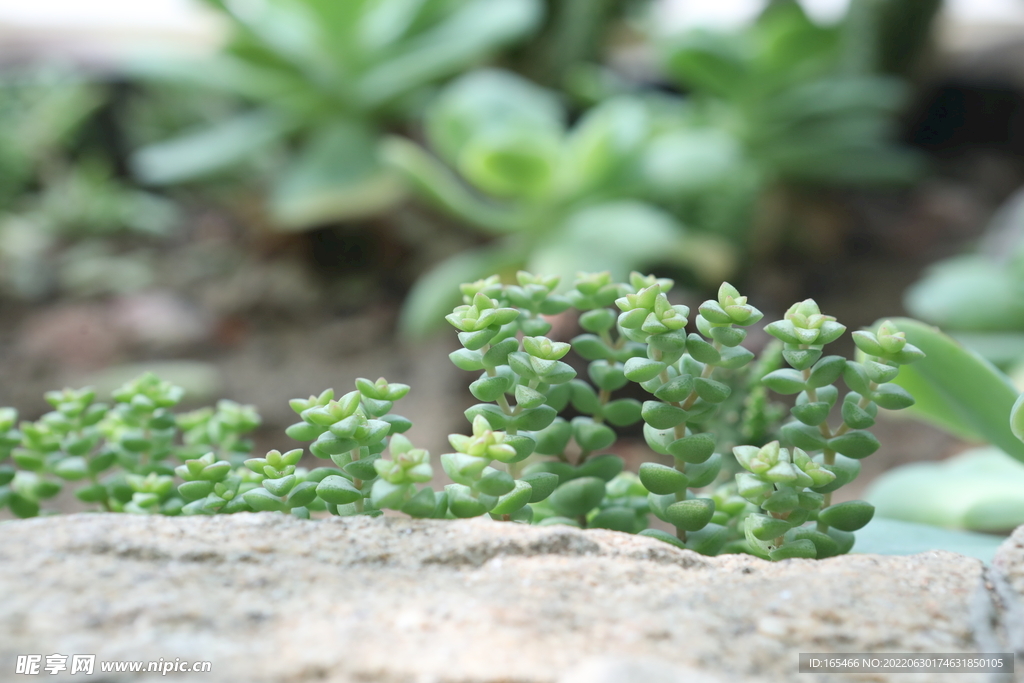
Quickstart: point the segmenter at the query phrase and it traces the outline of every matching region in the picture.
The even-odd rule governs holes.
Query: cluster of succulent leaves
[[[404,437],[412,422],[391,411],[409,386],[357,378],[354,390],[336,398],[333,390],[290,402],[300,419],[285,432],[330,466],[300,469],[303,447],[252,459],[246,434],[260,423],[253,408],[230,403],[176,415],[172,411],[183,391],[148,374],[114,392],[112,405],[97,403],[92,390],[53,392],[46,397],[55,410],[36,421],[15,425],[17,415],[8,408],[0,416],[0,455],[12,457],[19,470],[0,468],[2,499],[17,516],[37,515],[40,501],[59,492],[59,480],[88,480],[76,496],[105,510],[175,515],[277,510],[306,518],[318,511],[340,516],[377,515],[390,508],[418,518],[466,518],[486,515],[509,522],[568,525],[639,533],[706,554],[745,552],[771,559],[832,556],[850,551],[854,532],[872,519],[873,507],[860,500],[831,505],[831,493],[857,476],[860,461],[880,445],[870,431],[879,407],[897,411],[915,401],[895,380],[902,366],[925,357],[892,323],[852,334],[862,356],[856,362],[822,352],[847,329],[806,299],[765,328],[783,347],[769,345],[760,364],[743,344],[749,328],[764,317],[728,282],[699,307],[691,333],[688,307],[670,302],[671,280],[633,273],[627,282],[615,282],[610,273],[580,274],[566,294],[558,293],[559,278],[519,272],[515,284],[504,285],[497,276],[462,285],[463,302],[447,316],[463,347],[449,356],[461,370],[480,373],[468,388],[479,402],[465,411],[472,433],[449,436],[453,451],[440,456],[440,464],[452,483],[435,492],[430,455]],[[624,460],[611,452],[621,429],[642,421],[646,444],[670,463],[645,461],[636,474],[624,472]],[[569,343],[551,340],[549,317],[575,309],[584,332]],[[797,395],[790,422],[777,426],[764,390]],[[588,363],[586,381],[564,360],[572,348]],[[649,394],[647,401],[613,395],[632,382]],[[736,387],[749,391],[738,418],[724,419],[723,408],[736,413]],[[648,527],[651,513],[677,533]],[[835,383],[842,377],[849,389],[841,401]],[[842,419],[834,428],[828,422],[833,411]]]
[[[781,356],[790,367],[756,374],[760,385],[780,394],[798,394],[790,422],[778,428],[778,441],[735,445],[715,432],[734,387],[751,385],[733,381],[755,358],[743,345],[747,328],[763,317],[731,284],[722,284],[717,298],[700,305],[694,332],[687,332],[690,310],[669,300],[672,281],[633,273],[628,284],[614,282],[609,273],[581,275],[565,297],[556,293],[557,280],[519,272],[516,285],[502,286],[496,276],[462,286],[464,301],[448,318],[464,347],[450,356],[460,369],[482,372],[469,388],[480,402],[467,411],[474,435],[450,437],[458,453],[442,456],[442,465],[456,484],[449,488],[449,500],[461,500],[456,516],[490,515],[504,519],[608,528],[638,532],[707,554],[746,551],[766,558],[825,557],[848,552],[855,542],[852,532],[870,522],[874,509],[862,500],[831,505],[831,493],[857,476],[861,460],[880,445],[870,431],[879,406],[896,411],[914,403],[908,392],[892,382],[902,366],[925,355],[888,322],[876,332],[856,331],[853,339],[864,356],[859,362],[823,353],[823,347],[839,338],[847,329],[809,300],[797,304],[765,329],[782,343]],[[610,454],[592,455],[614,446],[617,428],[640,422],[650,449],[673,460],[673,466],[645,461],[636,476],[622,475],[622,459]],[[583,333],[570,344],[589,364],[588,375],[594,385],[575,377],[575,371],[562,360],[571,346],[542,337],[551,327],[541,316],[561,313],[571,307],[579,311]],[[632,380],[652,396],[642,404],[631,398],[612,399],[612,394]],[[675,528],[676,535],[648,527],[648,512]],[[747,405],[755,405],[762,418],[768,413],[763,393]],[[827,420],[838,403],[842,422],[833,429]],[[569,421],[556,416],[571,403],[578,416]],[[836,383],[842,376],[850,389],[840,402]],[[731,454],[742,470],[733,477],[734,466],[723,467]],[[772,428],[763,424],[756,431],[761,442]]]
[[[292,142],[295,149],[282,172],[274,178],[269,205],[275,221],[288,229],[306,228],[326,221],[361,217],[386,210],[403,196],[398,180],[378,163],[377,146],[383,131],[409,118],[434,82],[470,67],[533,29],[541,18],[540,0],[428,0],[414,3],[403,0],[277,0],[249,4],[234,0],[206,0],[231,23],[232,39],[220,54],[199,64],[161,61],[138,65],[139,72],[150,77],[235,94],[249,106],[212,125],[138,150],[133,163],[142,181],[160,184],[193,180],[236,165],[262,150]]]
[[[148,373],[114,391],[111,403],[97,402],[94,389],[53,391],[45,396],[53,409],[34,422],[18,422],[16,410],[6,407],[0,414],[0,463],[10,458],[17,467],[0,466],[0,504],[4,503],[20,518],[39,515],[41,502],[58,494],[66,483],[79,482],[74,494],[82,501],[103,510],[174,515],[194,512],[203,505],[213,510],[249,510],[236,496],[243,481],[232,473],[252,447],[245,435],[261,423],[253,408],[222,399],[216,407],[176,415],[172,409],[183,399],[183,390]],[[183,491],[175,489],[175,473],[191,483]]]

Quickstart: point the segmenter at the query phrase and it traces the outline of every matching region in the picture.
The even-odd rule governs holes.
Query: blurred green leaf
[[[485,231],[498,234],[523,230],[528,225],[526,216],[512,209],[508,209],[485,201],[474,194],[445,166],[419,146],[402,138],[391,137],[384,141],[380,155],[386,164],[402,172],[409,182],[431,203],[452,213],[465,222]]]
[[[297,121],[273,111],[257,110],[228,119],[208,128],[167,141],[150,145],[139,150],[133,155],[132,164],[135,174],[142,182],[150,184],[166,184],[184,181],[225,169],[247,157],[257,150],[277,140],[295,128]]]
[[[382,167],[378,160],[378,135],[357,121],[339,121],[315,132],[305,144],[294,160],[280,176],[271,196],[271,207],[274,217],[282,227],[302,229],[316,224],[373,214],[391,206],[403,196],[402,185],[394,173]]]
[[[560,135],[564,130],[565,110],[554,94],[514,74],[494,69],[481,69],[461,76],[446,87],[433,102],[426,113],[426,133],[432,149],[449,164],[457,165],[464,147],[474,136],[494,130],[524,130],[546,135]]]
[[[1024,283],[1004,267],[981,256],[967,255],[946,260],[931,267],[923,278],[907,289],[904,296],[905,305],[912,314],[942,327],[953,330],[976,331],[1024,330]]]
[[[458,167],[462,175],[476,187],[491,195],[503,199],[540,199],[551,193],[553,182],[559,170],[562,154],[561,140],[553,135],[545,135],[537,131],[511,129],[502,131],[493,131],[474,136],[461,150]]]
[[[364,74],[355,89],[365,106],[377,106],[424,82],[448,75],[480,59],[497,48],[511,42],[536,27],[542,15],[542,9],[538,0],[474,0],[464,4],[434,27],[415,37],[387,59]]]
[[[705,31],[694,31],[672,41],[667,47],[668,54],[666,67],[675,78],[695,89],[703,90],[719,96],[730,97],[740,95],[749,77],[749,44],[736,37]]]
[[[864,528],[856,532],[856,542],[852,552],[862,554],[908,555],[935,550],[945,550],[976,558],[986,563],[991,563],[997,549],[1006,538],[991,535],[943,529],[928,525],[881,518],[877,516]]]
[[[571,131],[566,140],[566,180],[571,183],[573,192],[583,193],[599,190],[614,184],[620,191],[623,185],[641,182],[634,163],[646,144],[650,132],[651,122],[647,110],[640,101],[634,98],[620,97],[605,102],[587,112]]]
[[[950,528],[992,532],[1009,531],[1024,523],[1024,466],[996,448],[986,447],[968,451],[945,461],[917,463],[897,467],[881,475],[869,487],[865,498],[874,505],[878,516]]]
[[[1020,461],[1024,461],[1024,444],[1014,436],[1010,428],[1010,411],[1019,395],[1009,379],[991,364],[932,326],[907,318],[896,318],[892,321],[906,336],[907,340],[925,353],[926,358],[902,367],[895,382],[909,391],[917,403],[907,411],[962,437],[993,444]]]
[[[679,262],[685,249],[682,240],[685,231],[670,215],[641,202],[623,201],[585,208],[569,216],[562,225],[547,234],[532,252],[527,267],[529,271],[561,276],[563,283],[571,282],[577,272],[611,271],[613,278],[625,279],[631,270],[655,263]]]
[[[462,252],[438,264],[418,279],[404,302],[399,322],[400,333],[405,337],[413,339],[420,338],[444,324],[444,316],[461,301],[459,284],[484,278],[496,273],[513,272],[522,266],[525,256],[522,244],[516,240],[505,240],[494,245]]]
[[[644,174],[655,190],[666,195],[678,193],[697,193],[724,182],[738,172],[738,167],[745,163],[743,151],[737,140],[725,132],[714,128],[699,128],[691,130],[672,131],[651,140],[645,153],[643,161]]]
[[[1019,440],[1024,441],[1024,393],[1015,402],[1011,410],[1010,426],[1012,432]]]

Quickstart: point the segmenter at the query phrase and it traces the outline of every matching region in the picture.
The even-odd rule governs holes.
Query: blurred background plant
[[[230,167],[273,145],[285,147],[270,179],[269,209],[275,223],[285,229],[301,229],[332,221],[364,217],[386,210],[402,197],[400,184],[377,161],[377,144],[382,131],[402,124],[421,106],[428,85],[476,63],[535,28],[542,12],[537,0],[427,0],[422,2],[354,0],[342,3],[319,0],[275,0],[271,1],[207,0],[231,23],[232,39],[217,56],[192,63],[159,59],[138,66],[144,75],[236,95],[246,104],[213,125],[139,149],[133,158],[134,171],[143,183],[159,185],[199,179]]]
[[[1006,202],[990,223],[974,251],[943,260],[929,267],[924,276],[906,291],[905,306],[912,315],[942,328],[995,364],[1009,371],[1012,376],[1019,376],[1024,362],[1024,192],[1019,192]]]
[[[855,329],[903,311],[939,325],[1015,376],[1020,352],[1020,199],[995,213],[1024,183],[1024,73],[1019,59],[1024,13],[970,0],[744,0],[714,3],[689,0],[155,0],[145,3],[39,1],[0,6],[0,370],[0,405],[15,405],[31,421],[48,410],[37,397],[54,386],[95,384],[102,394],[149,368],[186,389],[184,409],[220,395],[257,407],[264,423],[251,435],[257,452],[290,448],[273,437],[290,422],[287,399],[365,374],[450,389],[405,398],[417,445],[440,454],[471,398],[437,358],[453,349],[429,331],[458,298],[457,283],[499,271],[508,285],[520,266],[573,281],[576,270],[610,269],[620,279],[633,267],[676,279],[672,303],[697,306],[727,277],[776,319],[791,301],[812,297]],[[866,497],[860,484],[903,462],[944,459],[971,445],[993,444],[1004,481],[1013,481],[1015,447],[991,424],[966,419],[962,404],[931,412],[927,402],[915,412],[948,432],[879,415],[881,449],[847,495]],[[724,403],[718,428],[724,440],[762,443],[789,406],[761,397]],[[988,395],[964,390],[980,370],[924,368],[918,379],[939,394],[949,392],[1001,419],[1016,392],[997,374]],[[626,425],[614,444],[625,471],[614,483],[628,508],[645,447],[640,432]],[[944,511],[914,519],[990,531],[1001,523],[951,522],[938,485],[919,497]],[[568,341],[580,331],[573,314],[550,318],[552,340]],[[738,389],[772,368],[760,367],[735,379]],[[767,337],[754,325],[747,341],[759,352]],[[961,466],[982,473],[990,465],[967,458]],[[879,501],[879,515],[905,516]],[[973,254],[927,268],[968,248]]]
[[[0,78],[0,287],[18,298],[39,299],[73,282],[76,268],[58,262],[57,245],[84,253],[109,235],[129,233],[149,237],[167,236],[180,217],[175,206],[163,198],[135,188],[114,176],[115,159],[89,134],[108,95],[101,85],[90,83],[65,68],[28,68],[4,73]],[[112,291],[125,290],[144,284],[149,275],[136,259],[106,259],[109,277],[97,285]]]

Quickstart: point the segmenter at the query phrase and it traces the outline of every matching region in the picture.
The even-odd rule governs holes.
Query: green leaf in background
[[[656,192],[669,196],[679,193],[696,193],[721,183],[737,172],[740,166],[746,163],[743,151],[737,140],[726,132],[713,128],[698,128],[691,130],[670,131],[651,140],[642,162],[644,175]]]
[[[518,240],[510,239],[489,246],[462,252],[438,264],[418,279],[404,302],[399,322],[400,332],[404,337],[414,339],[421,338],[444,323],[444,315],[460,302],[461,298],[459,287],[461,283],[476,281],[496,273],[513,272],[522,266],[526,254]]]
[[[926,358],[902,367],[895,382],[910,392],[917,402],[908,412],[964,438],[991,443],[1024,463],[1024,445],[1010,430],[1010,412],[1019,395],[1008,378],[988,362],[936,328],[910,318],[896,318],[892,321],[906,336],[908,342],[918,347],[926,354]]]
[[[565,129],[566,112],[557,95],[514,74],[496,69],[481,69],[461,76],[445,87],[431,104],[426,114],[426,134],[431,147],[443,159],[454,166],[458,163],[462,150],[475,136],[489,131],[513,129],[534,131],[542,135],[561,135]]]
[[[856,532],[856,542],[852,552],[861,554],[906,555],[937,550],[945,550],[976,558],[987,564],[991,562],[999,546],[1005,539],[1004,537],[961,531],[953,531],[923,524],[881,518],[877,516],[864,528]]]
[[[571,282],[576,273],[609,270],[613,277],[625,278],[631,270],[655,264],[675,264],[694,268],[700,276],[721,281],[731,268],[731,252],[724,244],[712,239],[694,238],[668,214],[649,205],[633,201],[620,201],[591,206],[580,210],[569,216],[562,225],[548,234],[531,253],[527,270],[562,276],[562,283]]]
[[[386,165],[401,172],[408,182],[415,187],[425,200],[442,209],[450,212],[468,224],[490,233],[495,234],[520,231],[527,227],[527,216],[512,209],[507,209],[483,200],[471,191],[443,164],[416,144],[402,138],[390,137],[384,141],[381,151],[382,159]]]
[[[1016,401],[1011,409],[1010,422],[1010,427],[1012,432],[1019,440],[1024,441],[1024,393]]]
[[[540,199],[551,192],[553,181],[559,169],[563,151],[560,138],[537,131],[514,129],[496,130],[474,136],[461,150],[458,167],[462,175],[476,187],[493,196],[504,199]]]
[[[223,170],[289,133],[298,123],[275,111],[259,110],[239,115],[199,131],[142,148],[132,156],[133,172],[144,184],[168,184],[192,179]]]
[[[883,474],[872,483],[865,498],[875,506],[877,516],[955,529],[991,532],[1007,532],[1024,523],[1024,466],[996,448],[986,447],[971,450],[944,461],[914,463],[895,468]]]
[[[613,279],[625,280],[631,270],[657,262],[665,263],[677,260],[681,256],[684,230],[670,215],[645,204],[627,201],[589,206],[569,216],[561,226],[550,232],[531,254],[527,270],[561,276],[563,283],[571,282],[577,272],[611,271]]]
[[[622,184],[638,181],[632,162],[642,150],[648,139],[651,123],[647,108],[637,98],[619,97],[604,102],[588,111],[573,128],[566,140],[566,170],[562,181],[572,184],[571,192],[581,194],[601,189],[615,182],[620,192]]]
[[[694,88],[705,90],[718,96],[730,97],[738,95],[748,81],[750,52],[747,43],[735,36],[728,36],[706,31],[692,31],[675,40],[667,47],[669,55],[666,66],[673,76]]]
[[[539,24],[543,11],[539,0],[474,0],[461,6],[442,22],[403,45],[400,51],[365,73],[356,87],[358,96],[365,106],[376,106],[424,82],[448,75],[477,61],[498,48],[514,41],[534,29]]]
[[[272,193],[271,208],[275,218],[284,228],[301,229],[329,221],[349,219],[371,215],[387,209],[403,197],[403,189],[397,174],[382,167],[378,161],[378,133],[355,121],[338,121],[315,132],[291,164],[282,172]]]
[[[946,260],[930,267],[923,278],[908,288],[904,297],[906,308],[914,315],[946,329],[961,331],[995,331],[1024,330],[1024,299],[1021,280],[1002,265],[980,255],[967,255]],[[1018,348],[1017,358],[1022,354]]]

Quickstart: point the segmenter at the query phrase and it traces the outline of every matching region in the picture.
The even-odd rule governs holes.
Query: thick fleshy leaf
[[[869,488],[865,498],[876,507],[877,516],[952,528],[994,532],[1008,531],[1024,523],[1024,500],[1020,493],[1024,488],[1024,466],[997,449],[988,447],[975,449],[941,462],[914,463],[895,468],[878,477]]]
[[[893,323],[906,334],[908,342],[922,350],[927,357],[902,368],[894,382],[907,390],[917,403],[906,411],[962,437],[976,441],[986,441],[1024,462],[1024,445],[1013,433],[1010,426],[1010,413],[1019,396],[1009,379],[995,367],[934,327],[912,319],[896,318]]]
[[[949,530],[929,525],[876,517],[867,526],[857,532],[854,552],[868,554],[897,555],[910,555],[935,550],[945,550],[976,558],[986,563],[991,562],[999,545],[1004,541],[1004,537],[970,532]]]
[[[1018,295],[1019,282],[1009,270],[981,255],[970,255],[956,257],[936,264],[927,271],[925,277],[907,289],[904,299],[908,312],[932,323],[951,330],[976,331],[1018,330],[1024,327],[1024,303]]]

